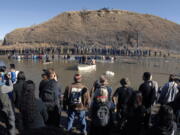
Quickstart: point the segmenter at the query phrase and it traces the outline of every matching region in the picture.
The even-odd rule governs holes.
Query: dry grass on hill
[[[146,47],[151,48],[163,49],[180,51],[180,25],[174,23],[156,16],[145,14],[141,14],[125,11],[118,10],[114,10],[102,9],[104,10],[89,11],[85,10],[74,12],[65,12],[55,17],[48,21],[41,24],[26,28],[17,29],[6,35],[4,41],[4,45],[19,44],[51,44],[69,46],[73,45],[82,46],[102,46],[123,47],[123,46],[135,48],[138,46],[144,48]]]

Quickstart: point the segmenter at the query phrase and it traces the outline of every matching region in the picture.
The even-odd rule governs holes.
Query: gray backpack
[[[100,86],[100,87],[96,89],[94,94],[94,98],[96,102],[106,102],[108,99],[108,90],[106,86]]]
[[[110,120],[110,109],[108,105],[106,104],[108,103],[104,103],[100,102],[101,103],[96,103],[98,104],[94,105],[93,111],[94,110],[93,114],[93,118],[92,121],[94,126],[99,127],[104,127],[108,125]]]

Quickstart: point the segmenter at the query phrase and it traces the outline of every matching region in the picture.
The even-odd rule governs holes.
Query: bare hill
[[[155,48],[175,50],[180,50],[180,25],[153,15],[144,14],[140,14],[126,11],[117,10],[113,10],[101,9],[103,10],[91,11],[86,11],[86,10],[74,12],[65,12],[57,16],[46,22],[32,27],[24,28],[17,29],[13,31],[5,36],[3,44],[6,45],[16,44],[23,43],[29,44],[38,43],[45,43],[59,45],[64,45],[71,46],[69,45],[88,46],[104,46],[121,47],[125,46],[132,47],[142,47]]]

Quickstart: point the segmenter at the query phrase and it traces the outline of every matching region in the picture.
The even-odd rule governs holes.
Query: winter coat
[[[23,89],[23,85],[25,81],[23,80],[18,81],[16,84],[13,85],[13,102],[15,106],[15,107],[19,109],[21,100],[21,94]]]
[[[105,84],[102,84],[98,81],[100,80],[96,80],[94,84],[94,86],[92,90],[90,92],[90,96],[93,97],[93,95],[97,89],[99,89],[101,87],[106,87],[108,91],[108,100],[111,101],[112,92],[112,88],[109,86]]]
[[[162,88],[161,93],[159,99],[159,103],[163,104],[167,104],[168,103],[173,102],[178,92],[178,87],[176,83],[174,82],[169,82],[165,84]]]
[[[152,81],[145,81],[144,83],[140,85],[139,90],[142,94],[143,100],[144,101],[142,101],[144,106],[147,108],[151,107],[155,102],[155,101],[157,97],[156,98],[157,93],[156,95],[156,89]]]
[[[0,123],[4,123],[6,127],[5,127],[8,131],[10,135],[15,135],[15,118],[11,103],[10,99],[9,99],[8,95],[0,92]]]
[[[35,109],[36,111],[34,115],[33,113],[34,117],[32,121],[27,121],[25,117],[27,117],[23,115],[23,112],[22,114],[21,112],[22,116],[23,125],[24,129],[31,129],[36,128],[45,127],[45,123],[48,119],[48,115],[46,107],[44,103],[39,99],[35,99],[35,107],[36,107]],[[20,109],[21,111],[21,108]]]
[[[60,104],[61,98],[60,100],[61,96],[61,89],[56,80],[52,79],[53,80],[48,80],[47,84],[44,87],[41,92],[40,97],[47,107],[48,110],[50,110],[55,107],[57,107],[59,110],[60,113],[61,109]]]
[[[113,97],[117,97],[118,98],[117,107],[118,112],[121,108],[123,110],[121,111],[125,111],[127,107],[128,102],[133,92],[133,89],[129,87],[119,87],[115,92],[113,96]]]
[[[88,89],[81,83],[72,83],[71,85],[66,87],[64,94],[63,103],[64,108],[68,108],[67,107],[70,109],[77,110],[85,110],[89,107],[90,103],[90,98]],[[73,88],[81,89],[81,101],[82,101],[81,103],[77,105],[73,105],[70,103],[71,97],[71,93]]]

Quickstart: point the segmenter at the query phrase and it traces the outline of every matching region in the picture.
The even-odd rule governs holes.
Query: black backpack
[[[94,110],[93,114],[92,118],[93,117],[92,121],[94,126],[97,127],[104,127],[108,125],[110,120],[110,109],[107,103],[98,103],[93,106],[93,112]]]
[[[151,107],[151,104],[152,106],[155,102],[157,97],[156,96],[156,90],[154,85],[152,81],[147,81],[149,82],[146,82],[141,85],[139,90],[141,91],[143,98],[143,105],[147,108]]]
[[[42,91],[42,96],[41,97],[43,102],[47,103],[51,103],[55,102],[55,92],[53,88],[54,88],[53,85],[53,83],[52,82],[48,82],[48,85],[47,83],[45,87]]]

